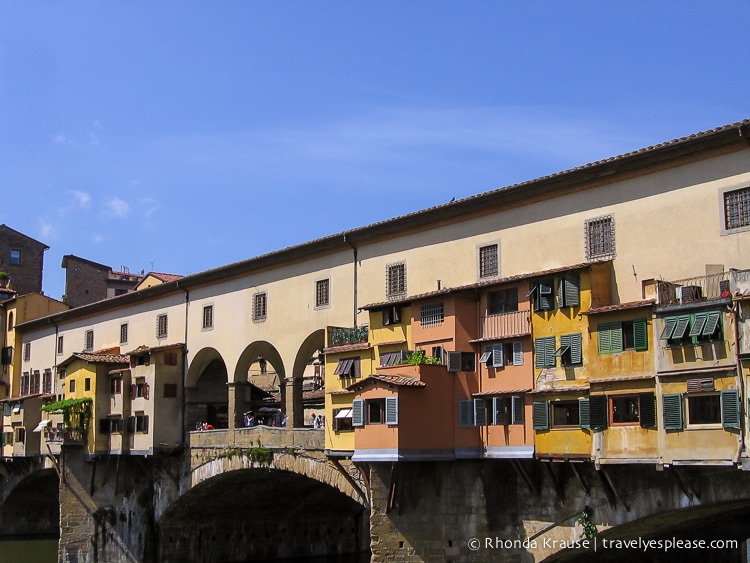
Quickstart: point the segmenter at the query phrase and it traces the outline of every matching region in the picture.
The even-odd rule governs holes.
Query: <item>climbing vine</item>
[[[65,427],[69,430],[84,430],[88,429],[91,418],[91,408],[92,398],[80,398],[66,399],[50,403],[41,407],[42,411],[54,414],[63,413]]]
[[[438,365],[442,363],[439,358],[432,357],[428,357],[425,352],[426,351],[420,349],[415,351],[407,357],[407,359],[400,363],[414,365]]]
[[[593,514],[593,509],[590,507],[586,507],[576,521],[576,523],[581,525],[583,529],[583,536],[588,539],[594,539],[597,533],[597,529],[595,524],[591,518]]]

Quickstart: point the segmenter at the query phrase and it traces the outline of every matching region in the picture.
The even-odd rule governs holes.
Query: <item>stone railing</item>
[[[257,426],[250,428],[246,428],[199,431],[190,432],[189,443],[191,448],[205,448],[226,446],[239,447],[250,447],[257,446],[259,442],[265,448],[302,448],[306,450],[324,450],[324,433],[322,429],[299,428],[275,428],[263,426]]]
[[[527,335],[531,334],[531,323],[530,312],[526,310],[511,312],[485,316],[481,317],[481,338],[501,338]]]

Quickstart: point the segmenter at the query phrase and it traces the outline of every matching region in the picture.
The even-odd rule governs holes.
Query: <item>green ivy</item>
[[[432,357],[428,357],[425,352],[426,351],[419,349],[421,350],[417,350],[407,357],[405,361],[401,362],[402,364],[417,365],[440,365],[441,363],[439,358]]]
[[[593,539],[597,534],[597,529],[595,524],[591,519],[593,513],[593,509],[587,506],[576,521],[576,523],[580,524],[583,529],[583,536],[588,539]]]
[[[63,413],[65,427],[70,430],[84,430],[88,429],[91,418],[91,408],[92,400],[89,396],[85,398],[78,398],[66,399],[50,403],[41,407],[42,411],[54,414]]]

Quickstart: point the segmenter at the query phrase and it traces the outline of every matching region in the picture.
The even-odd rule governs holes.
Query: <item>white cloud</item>
[[[48,219],[48,218],[44,217],[39,219],[39,236],[42,241],[50,241],[57,240],[59,235],[59,228],[54,224]]]
[[[67,192],[72,195],[76,206],[82,209],[90,209],[92,204],[92,199],[90,195],[86,192],[76,190],[72,190],[72,191]]]
[[[123,200],[119,198],[115,197],[105,202],[105,213],[110,216],[113,216],[119,218],[126,218],[130,211],[130,204]]]
[[[94,244],[99,244],[103,242],[104,242],[105,239],[103,235],[97,234],[93,234],[92,237],[92,242],[96,243]]]

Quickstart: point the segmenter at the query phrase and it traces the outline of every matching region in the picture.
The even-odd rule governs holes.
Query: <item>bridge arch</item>
[[[187,371],[185,390],[185,420],[186,430],[192,430],[196,428],[196,423],[200,421],[209,423],[216,428],[227,428],[229,424],[229,397],[227,391],[227,370],[225,362],[220,353],[214,348],[209,347],[201,350],[196,354]]]
[[[322,354],[325,344],[325,329],[318,329],[304,339],[298,350],[293,365],[292,376],[293,427],[301,427],[305,425],[304,416],[304,392],[324,389],[324,363]],[[314,363],[316,364],[313,369],[313,373],[308,375],[313,379],[306,381],[308,366]]]
[[[194,559],[210,561],[267,559],[337,555],[365,551],[369,548],[369,516],[363,500],[345,478],[336,476],[337,470],[323,457],[318,459],[315,452],[295,454],[275,450],[271,463],[254,462],[249,451],[225,449],[211,453],[206,450],[193,451],[190,488],[163,513],[159,520],[158,560],[167,562]]]

